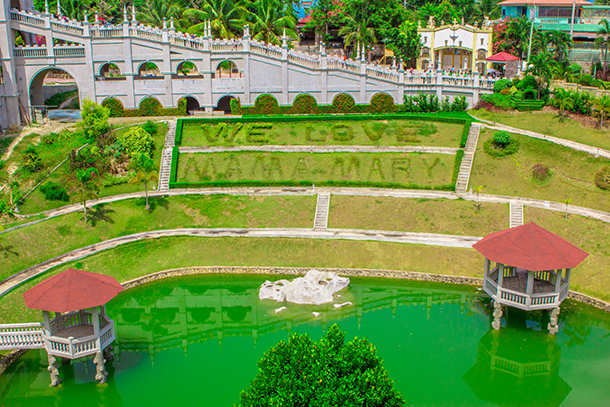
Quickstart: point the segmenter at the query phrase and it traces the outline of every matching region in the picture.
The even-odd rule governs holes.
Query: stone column
[[[60,365],[55,356],[51,355],[48,355],[48,361],[49,365],[47,369],[49,371],[51,379],[51,383],[50,386],[56,386],[61,383],[61,379],[59,377],[59,373],[58,369]]]
[[[19,126],[21,123],[20,119],[19,98],[21,92],[23,105],[27,109],[30,103],[25,100],[29,94],[28,90],[19,91],[19,87],[17,79],[13,47],[14,41],[14,34],[10,24],[10,14],[8,4],[4,3],[6,6],[1,8],[0,13],[0,41],[7,46],[2,48],[2,57],[0,60],[0,64],[4,81],[4,91],[0,98],[1,111],[0,122],[3,128],[15,126]],[[25,121],[30,120],[28,111],[24,112]],[[22,86],[26,87],[27,83],[22,82]]]
[[[403,61],[401,60],[399,65],[398,74],[398,99],[397,104],[402,104],[404,100],[405,80],[405,72],[403,68]]]
[[[494,309],[493,316],[494,318],[492,324],[492,328],[496,330],[499,330],[501,326],[501,321],[503,313],[502,309],[502,305],[497,301],[494,301]]]
[[[323,105],[328,104],[328,76],[327,59],[327,55],[325,51],[325,44],[321,43],[320,67],[321,71],[320,79],[321,91],[320,102],[318,103]]]
[[[135,96],[135,76],[138,72],[134,72],[132,48],[131,29],[128,21],[123,21],[123,44],[124,66],[124,70],[122,73],[126,78],[126,101],[125,108],[137,108]]]
[[[559,327],[558,326],[558,317],[560,313],[560,308],[558,307],[550,311],[550,321],[548,325],[548,333],[551,335],[556,335],[558,332]]]
[[[360,91],[359,104],[366,104],[366,87],[367,71],[366,73],[367,64],[365,58],[364,43],[361,51],[360,70]]]
[[[165,90],[165,100],[164,107],[174,107],[173,98],[172,76],[171,57],[170,52],[169,35],[166,18],[164,18],[163,21],[162,37],[163,59],[163,71]]]
[[[53,58],[54,56],[53,41],[53,37],[51,23],[51,15],[49,11],[48,3],[46,1],[45,4],[44,23],[45,35],[45,39],[47,51],[47,58]],[[50,65],[54,65],[54,61],[52,60],[48,62]]]
[[[212,75],[215,71],[212,66],[211,55],[212,49],[212,45],[211,28],[208,35],[207,25],[206,23],[206,28],[204,31],[204,48],[202,57],[204,69],[205,70],[204,75],[206,79],[204,79],[205,87],[204,107],[206,111],[211,112],[214,106],[213,95],[213,86]]]
[[[96,371],[95,380],[97,380],[99,384],[104,383],[105,383],[107,379],[108,373],[106,372],[104,364],[106,361],[103,356],[103,354],[101,351],[96,353],[94,359],[94,363],[96,366]]]
[[[243,49],[243,62],[244,66],[243,70],[244,74],[244,100],[240,101],[244,105],[251,105],[250,86],[250,44],[249,25],[244,26],[244,35],[242,39]]]
[[[282,100],[280,101],[280,105],[289,105],[289,94],[288,63],[288,49],[286,33],[284,28],[283,40],[281,50],[281,66],[282,72],[281,76],[282,82]]]
[[[443,82],[443,73],[441,69],[439,67],[436,72],[436,95],[438,98],[439,103],[442,103],[443,87],[444,87]]]

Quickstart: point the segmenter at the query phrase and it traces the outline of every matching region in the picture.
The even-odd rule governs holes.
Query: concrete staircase
[[[314,225],[314,229],[327,229],[328,224],[328,220],[330,199],[330,193],[323,193],[318,195]]]
[[[456,193],[465,193],[467,190],[471,171],[481,127],[478,123],[473,123],[470,127],[464,153],[457,179],[456,186]]]
[[[162,153],[160,169],[158,190],[161,192],[169,190],[169,186],[171,167],[172,154],[172,150],[175,145],[176,125],[176,120],[169,121],[169,126],[165,141],[165,145]]]
[[[523,204],[514,202],[511,202],[509,211],[510,213],[510,228],[523,225]]]

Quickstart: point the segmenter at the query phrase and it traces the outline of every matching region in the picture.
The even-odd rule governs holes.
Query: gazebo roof
[[[105,304],[125,289],[114,277],[70,268],[61,273],[46,279],[24,293],[24,299],[28,308],[62,313],[89,308]]]
[[[564,268],[573,268],[582,262],[589,254],[558,236],[531,222],[524,225],[493,233],[474,244],[473,248],[492,261],[532,271],[550,270]]]
[[[503,62],[515,60],[519,60],[519,58],[518,57],[502,51],[502,52],[497,53],[488,57],[484,60],[494,62]]]

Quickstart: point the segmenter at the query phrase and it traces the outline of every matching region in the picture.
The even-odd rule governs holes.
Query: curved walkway
[[[568,140],[531,131],[517,128],[509,126],[499,123],[479,118],[475,116],[471,115],[475,119],[485,124],[484,127],[497,130],[503,130],[539,139],[546,140],[553,143],[571,148],[575,150],[585,152],[595,156],[599,156],[610,159],[610,151],[597,147]]]
[[[112,239],[74,250],[31,267],[4,280],[0,285],[0,297],[26,281],[52,268],[68,262],[80,259],[124,244],[141,240],[177,236],[220,237],[290,238],[313,239],[360,240],[431,245],[464,248],[469,248],[481,238],[477,237],[405,232],[365,230],[335,229],[316,230],[310,229],[269,228],[265,229],[249,228],[197,228],[195,229],[173,229],[139,233]]]

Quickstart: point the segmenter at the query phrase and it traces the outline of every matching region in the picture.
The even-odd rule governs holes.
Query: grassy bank
[[[473,236],[484,236],[492,232],[508,228],[508,205],[500,204],[482,203],[478,212],[474,203],[460,199],[456,200],[442,199],[409,199],[385,197],[365,197],[332,195],[330,204],[329,228],[345,228],[402,231]]]
[[[522,129],[536,132],[581,143],[606,149],[610,149],[610,132],[583,126],[577,121],[569,118],[565,118],[564,122],[560,122],[560,116],[555,113],[529,112],[503,113],[490,112],[484,109],[471,110],[472,115],[482,119],[498,122],[503,124]]]
[[[316,201],[314,196],[257,197],[214,195],[212,196],[185,196],[151,199],[153,209],[147,213],[144,207],[144,199],[127,200],[94,207],[89,212],[90,223],[84,225],[82,212],[69,214],[0,235],[0,257],[2,264],[0,271],[0,280],[29,267],[51,258],[78,248],[113,238],[146,231],[179,228],[222,227],[247,228],[268,227],[308,228],[313,226]]]
[[[472,169],[470,185],[475,186],[483,185],[483,193],[528,197],[559,202],[571,198],[572,204],[606,211],[610,211],[610,191],[601,190],[594,183],[595,174],[606,166],[610,166],[610,160],[593,156],[542,140],[535,139],[511,133],[511,137],[520,143],[519,151],[513,155],[499,158],[493,157],[484,151],[484,143],[492,138],[495,131],[485,129],[481,133]],[[552,176],[542,183],[533,179],[532,167],[537,164],[549,166]]]
[[[181,146],[225,146],[263,144],[276,145],[415,145],[459,147],[463,128],[463,124],[456,124],[437,122],[423,122],[411,120],[370,120],[372,121],[303,122],[244,124],[240,123],[218,124],[202,124],[185,122],[183,128]]]

